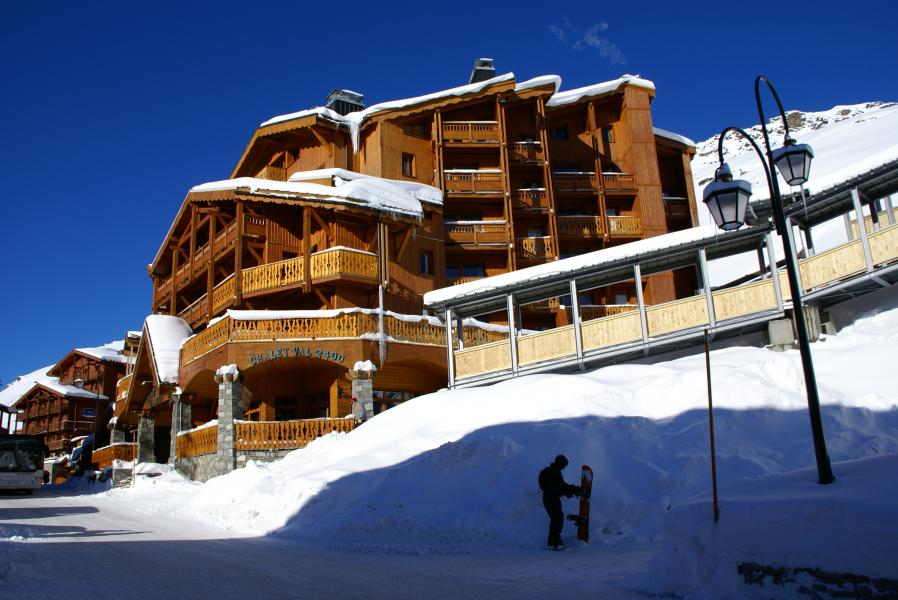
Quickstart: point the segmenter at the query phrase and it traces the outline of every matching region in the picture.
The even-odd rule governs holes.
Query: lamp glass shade
[[[788,144],[772,152],[772,156],[774,163],[788,185],[793,186],[802,185],[808,181],[811,162],[814,155],[811,146],[807,144]]]
[[[705,188],[703,195],[703,200],[718,227],[728,231],[740,228],[745,223],[745,216],[751,194],[751,185],[746,180],[734,180],[732,181],[714,181]]]

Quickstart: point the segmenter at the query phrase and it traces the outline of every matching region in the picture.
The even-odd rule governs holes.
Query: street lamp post
[[[835,480],[826,448],[817,385],[809,343],[798,274],[798,266],[786,220],[782,199],[774,167],[775,164],[789,186],[802,185],[807,181],[813,152],[807,144],[798,144],[790,137],[788,124],[779,98],[771,83],[763,75],[755,79],[755,95],[767,157],[745,131],[736,127],[728,127],[720,134],[718,148],[719,166],[715,173],[715,180],[704,189],[703,198],[719,228],[726,230],[738,229],[744,222],[751,186],[746,180],[733,180],[731,170],[723,159],[723,140],[727,133],[736,132],[748,140],[759,157],[764,168],[771,199],[772,212],[776,229],[783,241],[787,273],[791,292],[799,349],[804,375],[819,484],[829,484]],[[763,80],[775,99],[783,123],[785,134],[783,147],[772,152],[760,95],[760,84]]]

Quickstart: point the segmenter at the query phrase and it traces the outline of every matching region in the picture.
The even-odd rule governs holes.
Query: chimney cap
[[[495,61],[491,58],[476,58],[474,62],[473,68],[470,76],[469,83],[475,83],[491,79],[495,77]]]

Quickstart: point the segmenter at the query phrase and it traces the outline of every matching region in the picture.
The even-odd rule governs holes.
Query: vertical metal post
[[[891,194],[883,199],[886,211],[887,221],[891,227],[896,224],[894,209],[891,200]]]
[[[848,241],[853,241],[854,235],[851,224],[852,225],[849,213],[845,213],[843,216],[844,226],[845,224],[846,236]]]
[[[768,232],[765,237],[765,246],[772,276],[777,308],[779,312],[783,312],[784,308],[783,297],[777,265],[775,250],[772,233]]]
[[[515,308],[512,294],[507,294],[506,299],[507,317],[508,321],[511,367],[513,375],[517,375],[518,371],[518,359],[516,343],[516,336]]]
[[[766,279],[770,275],[770,271],[765,263],[763,248],[760,245],[756,250],[758,263],[759,267],[759,271],[762,279]]]
[[[716,319],[710,282],[708,276],[708,270],[705,247],[698,250],[699,266],[703,289],[706,300],[709,328],[716,329]]]
[[[446,336],[447,356],[447,368],[448,388],[451,389],[455,386],[455,373],[454,356],[452,330],[452,310],[447,307],[445,315]]]
[[[709,430],[712,484],[713,509],[714,523],[718,522],[719,518],[719,511],[717,487],[716,466],[716,457],[713,410],[710,358],[709,337],[707,328],[704,333],[704,340],[706,364],[707,387],[709,422]]]
[[[577,360],[581,370],[585,369],[582,360],[583,356],[582,335],[580,325],[579,302],[576,281],[572,279],[569,284],[571,300],[572,322],[574,331],[575,349]]]
[[[815,251],[811,232],[811,228],[809,226],[802,229],[804,233],[805,242],[807,250],[807,254],[809,257],[815,255]]]
[[[634,272],[634,276],[636,287],[637,304],[640,317],[641,332],[643,344],[646,344],[648,340],[648,331],[646,311],[642,288],[641,266],[638,263],[633,266]]]
[[[857,216],[858,229],[865,258],[866,270],[869,273],[873,271],[873,264],[872,253],[870,248],[862,206],[857,188],[852,188],[851,193],[852,200]]]

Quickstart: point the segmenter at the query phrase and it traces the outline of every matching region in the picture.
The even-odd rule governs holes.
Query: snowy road
[[[503,599],[596,597],[617,598],[646,598],[633,586],[647,569],[654,547],[616,549],[596,547],[565,552],[432,556],[333,552],[274,538],[245,538],[176,516],[132,512],[122,496],[96,495],[52,495],[44,493],[32,497],[0,496],[0,585],[0,597],[26,597],[30,599],[131,598],[248,598],[263,595],[268,598],[488,598]]]

